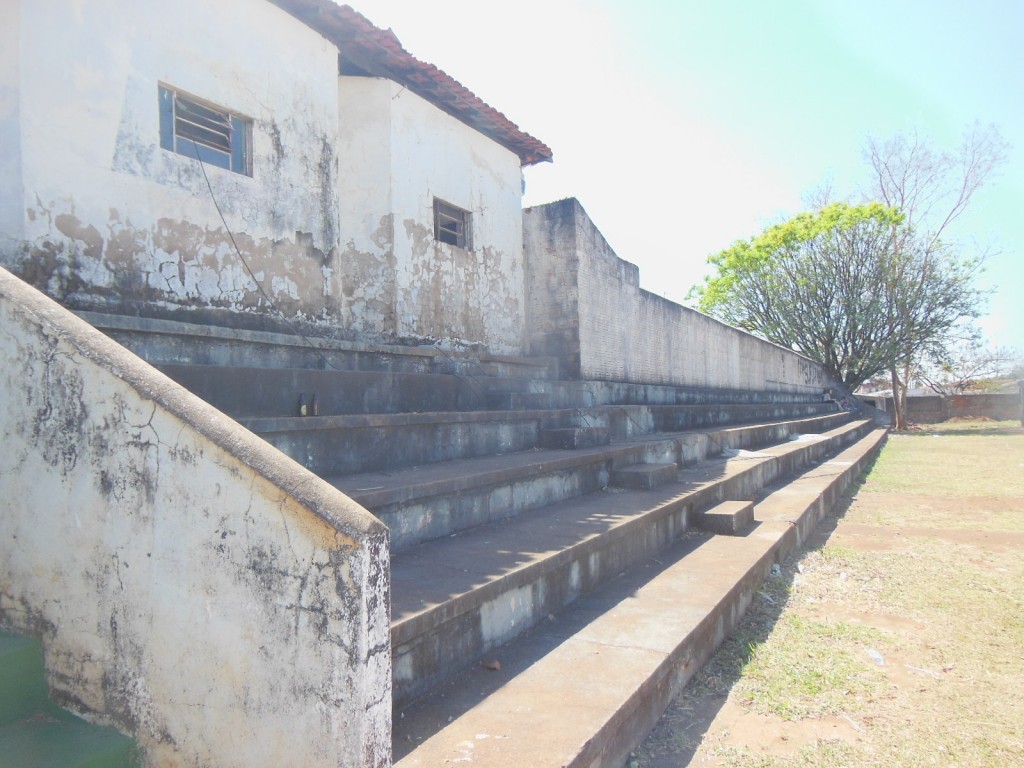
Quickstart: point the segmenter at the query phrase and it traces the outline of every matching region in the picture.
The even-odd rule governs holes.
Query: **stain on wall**
[[[509,347],[509,340],[521,337],[524,313],[521,263],[494,247],[482,246],[469,250],[434,241],[432,227],[414,219],[406,219],[401,223],[408,255],[399,278],[398,303],[402,334],[409,337],[467,344],[484,342],[499,350]]]

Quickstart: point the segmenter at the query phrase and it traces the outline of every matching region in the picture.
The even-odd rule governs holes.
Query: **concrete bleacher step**
[[[300,396],[309,406],[316,395],[321,416],[356,414],[389,414],[483,410],[486,391],[478,384],[451,374],[378,371],[346,371],[291,368],[253,368],[217,365],[192,365],[165,364],[157,366],[163,373],[223,412],[234,417],[252,418],[297,417]]]
[[[392,643],[394,662],[393,698],[400,707],[461,665],[506,641],[663,548],[682,533],[703,510],[740,491],[750,494],[759,492],[763,486],[862,437],[871,428],[867,422],[855,422],[833,430],[814,441],[788,441],[761,449],[756,457],[711,458],[679,474],[676,480],[659,488],[589,494],[450,537],[435,540],[396,555],[392,562]]]
[[[678,471],[678,465],[672,461],[668,463],[639,463],[630,465],[614,470],[611,476],[611,484],[618,487],[630,489],[652,489],[674,480]]]
[[[431,346],[393,345],[236,328],[163,319],[117,315],[88,311],[75,311],[78,316],[153,365],[202,365],[260,369],[288,368],[293,369],[352,371],[382,371],[400,373],[450,374],[465,377],[493,377],[534,380],[551,379],[558,363],[552,358],[509,356]]]
[[[748,530],[754,521],[753,501],[726,501],[699,513],[696,520],[696,526],[710,533],[725,535],[738,535]]]
[[[674,463],[683,466],[714,456],[726,449],[744,449],[786,439],[792,435],[825,431],[850,422],[847,415],[835,415],[650,436],[587,449],[573,450],[530,450],[426,464],[421,466],[334,475],[315,464],[311,468],[390,526],[392,550],[397,552],[422,542],[608,487],[614,469],[638,463]],[[377,450],[403,451],[403,447],[382,443]],[[304,463],[305,455],[298,450],[290,455]]]
[[[538,410],[550,407],[550,396],[545,392],[497,391],[487,392],[486,399],[487,408],[493,410]]]
[[[595,447],[609,444],[611,439],[610,431],[606,427],[584,426],[562,427],[541,430],[539,437],[539,446],[546,448],[575,450]]]
[[[41,647],[38,640],[0,631],[0,765],[41,768],[128,768],[139,765],[137,751],[132,740],[111,728],[91,724],[53,704],[48,695]]]
[[[884,440],[885,430],[870,429],[836,455],[770,489],[756,504],[753,530],[741,537],[691,533],[561,611],[554,611],[529,632],[487,653],[482,664],[475,664],[399,712],[394,722],[393,745],[396,768],[411,768],[464,763],[486,768],[578,766],[619,768],[663,712],[672,697],[702,665],[737,622],[772,564],[802,542],[848,484],[861,473]],[[734,456],[731,462],[751,460]]]
[[[325,415],[315,418],[285,417],[259,418],[235,417],[242,425],[319,475],[336,476],[379,470],[391,471],[424,464],[530,450],[541,446],[540,432],[579,421],[578,411],[569,409],[534,410]],[[776,408],[761,413],[762,418],[751,418],[749,407],[723,404],[714,407],[715,417],[694,413],[692,419],[678,419],[683,426],[660,430],[639,411],[651,408],[629,409],[623,406],[608,406],[603,414],[591,408],[586,416],[595,426],[607,427],[611,441],[621,441],[663,432],[676,433],[698,429],[720,429],[732,424],[760,424],[818,418],[824,418],[834,424],[847,420],[848,414],[831,413],[823,416],[792,407],[790,412]]]

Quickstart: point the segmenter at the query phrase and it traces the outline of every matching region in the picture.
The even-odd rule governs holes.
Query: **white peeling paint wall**
[[[172,316],[259,327],[270,315],[257,280],[290,320],[331,327],[337,324],[337,49],[305,25],[268,2],[237,0],[122,3],[117,0],[13,0],[0,9],[0,134],[4,141],[3,177],[12,167],[19,181],[0,181],[0,261],[60,301],[79,308]],[[256,277],[250,275],[239,259],[215,207],[198,161],[160,148],[158,84],[165,84],[253,120],[253,177],[206,165],[214,196]]]
[[[138,740],[147,766],[281,767],[390,766],[391,689],[387,530],[365,510],[22,282],[0,268],[0,500],[0,625],[42,638],[53,699],[97,721],[115,725]]]
[[[592,379],[745,390],[819,393],[830,383],[821,366],[800,355],[639,288],[639,268],[616,255],[575,198],[525,210],[524,223],[531,313],[530,340],[532,353],[559,355],[568,374]]]
[[[20,5],[16,2],[2,2],[0,6],[0,255],[13,251],[21,246],[24,222],[24,195],[22,189],[19,113],[20,49]]]
[[[456,344],[483,344],[496,353],[521,353],[524,347],[525,303],[521,218],[522,173],[518,156],[409,91],[385,79],[342,77],[340,86],[342,243],[346,245],[343,291],[349,297],[347,322],[360,324],[359,309],[383,317],[399,339]],[[472,213],[472,249],[462,249],[433,240],[433,202],[435,197]],[[380,215],[381,192],[368,193],[343,178],[350,167],[354,178],[365,172],[368,185],[383,174],[392,218],[384,221]],[[359,282],[368,275],[389,277],[375,285],[376,295],[367,297]]]

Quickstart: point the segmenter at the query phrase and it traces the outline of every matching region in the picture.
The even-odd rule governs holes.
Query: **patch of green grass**
[[[801,746],[794,755],[785,756],[759,753],[749,748],[730,746],[718,746],[708,749],[719,765],[735,768],[812,768],[823,767],[834,768],[863,763],[865,757],[863,748],[838,740],[818,740],[812,744]]]
[[[884,683],[884,676],[874,670],[866,649],[878,644],[882,634],[872,628],[841,622],[827,622],[807,619],[787,612],[764,643],[752,649],[751,658],[742,671],[743,676],[735,690],[741,699],[758,711],[788,719],[838,714],[855,709],[867,697],[877,692]]]
[[[928,432],[891,434],[884,450],[866,478],[870,491],[924,493],[958,497],[985,496],[1024,497],[1024,432],[1001,432],[993,434],[935,430]]]
[[[746,733],[708,729],[691,763],[750,768],[865,768],[869,766],[1024,766],[1024,663],[1024,547],[1019,544],[1024,517],[1024,431],[986,422],[979,426],[959,423],[931,431],[892,436],[864,482],[851,494],[850,506],[828,524],[812,548],[795,553],[762,587],[738,629],[678,698],[694,713],[729,692],[730,704],[756,710],[768,726]],[[702,738],[681,713],[678,720],[687,735],[687,749]],[[850,726],[832,731],[828,720],[848,721]],[[883,666],[870,659],[869,648],[884,657]]]

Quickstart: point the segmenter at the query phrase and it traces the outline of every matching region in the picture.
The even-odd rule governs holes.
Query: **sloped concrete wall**
[[[0,625],[42,637],[53,698],[94,720],[115,725],[137,739],[148,766],[390,766],[389,534],[383,525],[355,503],[4,270],[0,269],[0,504]]]
[[[639,288],[639,268],[616,255],[575,198],[524,210],[524,243],[527,272],[530,352],[558,356],[567,372],[580,378],[730,389],[820,393],[830,384],[818,363]]]

